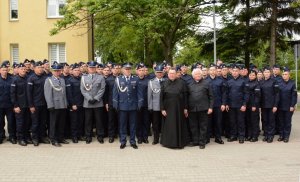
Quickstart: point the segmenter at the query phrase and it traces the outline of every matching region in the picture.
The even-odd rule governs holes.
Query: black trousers
[[[226,138],[230,137],[230,123],[229,116],[229,112],[225,111],[223,112],[222,113],[222,128],[223,128],[222,132]]]
[[[147,107],[142,107],[137,113],[136,130],[136,134],[138,139],[140,140],[144,139],[148,139],[149,133],[150,123],[149,116],[149,112]]]
[[[0,140],[4,135],[5,137],[5,129],[4,131],[5,123],[5,117],[7,118],[9,138],[11,139],[12,138],[16,139],[16,122],[15,117],[13,112],[13,108],[0,108]]]
[[[256,108],[256,111],[252,111],[252,108],[247,108],[246,115],[246,123],[247,129],[246,134],[247,132],[246,136],[252,138],[257,138],[259,135],[259,108]]]
[[[262,116],[264,120],[264,132],[266,137],[274,137],[275,131],[275,121],[274,112],[273,114],[272,108],[262,108]]]
[[[192,140],[194,144],[205,145],[206,143],[207,130],[208,122],[208,116],[207,111],[199,111],[197,112],[190,112],[189,115],[190,128],[192,135]]]
[[[80,137],[84,136],[84,110],[82,106],[77,106],[77,110],[70,110],[70,121],[71,135],[73,138],[76,137]]]
[[[208,140],[211,135],[215,136],[215,138],[221,138],[222,132],[223,131],[222,128],[222,112],[220,108],[221,107],[215,107],[213,109],[213,113],[207,117],[209,117],[208,127],[207,138],[208,136]]]
[[[154,141],[157,141],[158,143],[159,140],[161,128],[162,122],[162,116],[161,111],[153,111],[152,114],[152,128],[154,137]]]
[[[37,106],[39,107],[35,107],[35,112],[33,113],[31,113],[32,124],[31,128],[32,132],[32,139],[37,140],[39,140],[46,137],[47,135],[46,129],[47,117],[47,106]]]
[[[245,112],[240,111],[240,108],[230,108],[229,112],[230,128],[230,137],[238,137],[240,139],[244,139],[245,137]]]
[[[29,122],[30,116],[29,109],[27,108],[21,108],[21,112],[19,113],[15,113],[16,120],[16,124],[17,138],[19,140],[25,140],[30,139],[29,126]]]
[[[97,108],[85,108],[85,136],[88,137],[92,137],[93,124],[93,120],[94,122],[95,120],[96,128],[97,137],[104,137],[104,133],[103,116],[103,107],[99,107]]]
[[[279,123],[279,132],[280,136],[284,137],[282,138],[287,138],[287,140],[290,136],[292,125],[292,117],[294,112],[279,110],[278,114],[280,122]]]
[[[64,139],[64,128],[66,116],[66,109],[55,109],[51,111],[49,111],[50,118],[50,122],[49,135],[51,142],[58,142]]]
[[[111,106],[109,106],[108,117],[108,136],[111,138],[115,137],[119,131],[118,128],[118,114],[116,110]]]

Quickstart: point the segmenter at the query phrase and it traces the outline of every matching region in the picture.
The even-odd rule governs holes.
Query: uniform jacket
[[[295,107],[295,106],[297,103],[297,90],[295,84],[296,83],[292,80],[287,81],[282,80],[279,84],[280,95],[279,104],[278,108],[283,111],[289,111],[290,109],[290,107]]]
[[[92,78],[91,74],[86,74],[82,76],[81,80],[81,84],[80,86],[81,92],[84,98],[83,107],[88,108],[92,108],[103,107],[103,97],[105,90],[105,84],[106,86],[105,80],[103,76],[98,74],[94,74]],[[97,102],[94,104],[90,104],[89,101],[95,99]]]
[[[53,76],[51,76],[46,79],[44,87],[44,93],[48,108],[61,109],[66,109],[67,107],[67,102],[66,91],[65,80],[62,78],[57,78]]]
[[[161,80],[161,81],[157,78],[153,78],[155,79],[151,79],[148,83],[147,99],[148,101],[148,110],[159,111],[160,111],[160,101],[161,85],[163,81],[163,77]]]
[[[116,78],[113,91],[113,107],[117,110],[128,111],[132,111],[137,110],[141,108],[143,104],[143,97],[142,90],[138,82],[139,82],[139,78],[131,75],[127,81],[125,77],[126,76],[120,76]]]
[[[263,80],[260,82],[261,88],[261,95],[262,93],[261,100],[261,108],[269,108],[278,107],[279,99],[279,87],[278,83],[275,79],[271,78],[267,79],[269,80]]]
[[[27,96],[29,108],[30,107],[44,106],[46,105],[46,101],[44,95],[44,85],[46,78],[47,77],[43,74],[39,76],[34,73],[28,78],[27,83]]]
[[[19,76],[14,77],[13,81],[12,82],[10,91],[11,95],[11,101],[14,107],[27,108],[28,108],[27,95],[27,88],[26,90],[27,84],[27,77],[22,77],[18,75]]]
[[[0,76],[0,108],[12,108],[13,106],[12,102],[11,101],[11,93],[10,95],[11,86],[13,79],[13,77],[9,76],[8,75],[6,79],[5,79]]]
[[[81,76],[77,77],[71,76],[67,81],[66,79],[66,84],[67,98],[69,106],[72,107],[74,105],[79,106],[83,106],[83,101],[84,99],[80,89]]]

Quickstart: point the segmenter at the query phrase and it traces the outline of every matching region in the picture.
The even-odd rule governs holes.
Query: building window
[[[66,54],[65,43],[53,43],[49,44],[49,59],[52,64],[55,61],[59,63],[65,63],[66,61]]]
[[[47,6],[47,10],[48,18],[59,18],[63,17],[62,10],[65,6],[66,4],[66,0],[48,0],[47,3],[48,3]]]
[[[11,44],[10,46],[11,54],[11,58],[12,62],[20,63],[19,62],[19,45],[17,44]]]
[[[10,0],[10,20],[18,20],[18,0]]]

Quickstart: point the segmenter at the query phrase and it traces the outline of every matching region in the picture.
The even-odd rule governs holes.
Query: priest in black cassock
[[[168,79],[163,83],[161,88],[160,103],[161,111],[164,119],[163,119],[161,135],[161,143],[164,147],[173,148],[184,148],[188,143],[188,135],[187,124],[185,118],[188,114],[187,107],[188,106],[187,101],[187,88],[185,82],[181,79],[176,77],[176,70],[172,68],[168,73]]]

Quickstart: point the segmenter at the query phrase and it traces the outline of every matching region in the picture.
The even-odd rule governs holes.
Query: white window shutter
[[[62,63],[66,62],[66,53],[65,44],[58,44],[59,46],[59,62]]]
[[[12,61],[18,63],[19,61],[19,49],[18,45],[15,44],[11,46]]]
[[[58,49],[57,44],[50,44],[50,62],[53,63],[54,61],[58,61],[58,56],[57,55]]]
[[[18,10],[18,0],[11,0],[11,10]]]
[[[48,0],[48,17],[54,17],[58,16],[57,11],[58,7],[57,0]]]

